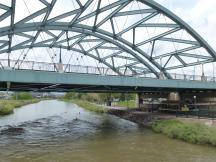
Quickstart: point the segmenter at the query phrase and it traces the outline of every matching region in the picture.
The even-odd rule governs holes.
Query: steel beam
[[[215,60],[216,58],[216,53],[210,45],[199,35],[196,31],[180,18],[172,12],[158,3],[154,1],[150,0],[137,0],[140,1],[142,3],[143,3],[157,10],[158,11],[159,11],[165,15],[178,24],[194,37],[196,41],[197,40],[201,45],[202,46],[206,48],[206,49],[211,55]]]

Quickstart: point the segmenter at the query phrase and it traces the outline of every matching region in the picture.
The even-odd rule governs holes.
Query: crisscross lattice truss
[[[201,65],[205,64],[209,64],[207,70],[213,69],[211,65],[215,61],[216,55],[215,51],[189,26],[178,17],[168,10],[152,0],[30,0],[1,0],[0,5],[0,58],[3,59],[23,60],[40,61],[53,63],[59,61],[59,48],[62,48],[62,60],[64,64],[68,64],[90,66],[102,66],[110,68],[119,75],[127,74],[153,76],[158,77],[162,72],[167,78],[171,78],[171,73],[180,73],[201,74]],[[11,67],[18,66],[16,61]]]

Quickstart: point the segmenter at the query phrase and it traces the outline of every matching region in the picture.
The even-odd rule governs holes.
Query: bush
[[[13,113],[13,106],[8,104],[3,105],[0,109],[0,115],[7,115]]]
[[[136,101],[135,100],[131,100],[129,101],[121,101],[117,102],[116,106],[124,107],[129,108],[137,108]]]
[[[26,92],[21,92],[14,94],[12,98],[14,99],[21,100],[29,100],[33,99],[33,97],[30,93]]]
[[[63,97],[63,99],[68,99],[69,100],[75,98],[76,94],[73,92],[68,92],[70,93],[66,93]]]
[[[123,102],[122,103],[128,104],[127,103],[126,101],[128,101],[130,105],[132,103],[132,106],[128,106],[131,107],[135,107],[134,104],[135,105],[132,100],[135,100],[136,96],[135,94],[115,93],[79,93],[73,92],[69,92],[64,95],[62,99],[70,100],[73,99],[85,100],[91,102],[104,103],[110,100],[112,100],[116,99]]]

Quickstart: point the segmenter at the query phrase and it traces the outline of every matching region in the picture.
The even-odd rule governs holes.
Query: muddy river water
[[[14,114],[0,118],[0,162],[216,162],[216,148],[206,146],[202,146],[185,143],[177,140],[173,140],[144,128],[140,127],[136,124],[108,114],[96,114],[85,110],[73,104],[55,100],[51,100],[47,101],[42,101],[38,103],[25,106],[15,110]]]

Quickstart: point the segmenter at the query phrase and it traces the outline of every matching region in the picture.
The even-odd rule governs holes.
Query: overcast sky
[[[216,49],[216,11],[216,0],[154,0],[164,6],[176,14],[193,28],[212,46],[215,51]],[[38,0],[17,0],[17,8],[21,9],[17,12],[15,18],[16,23],[19,19],[20,20],[29,15],[29,11],[31,14],[44,7],[44,5]],[[59,8],[55,12],[51,12],[51,17],[54,17],[60,14],[71,11],[71,7],[75,0],[57,0],[56,4]],[[29,58],[26,59],[32,60],[32,56],[37,61],[41,61],[50,60],[50,57],[48,55],[44,56],[44,52],[40,51],[42,49],[35,49],[32,53],[31,49],[28,55]],[[9,6],[11,1],[7,0],[0,0],[0,3],[2,3]],[[5,22],[1,22],[0,27],[5,26]],[[17,55],[12,56],[19,56],[21,51],[16,51]],[[0,14],[3,14],[5,11],[0,10]],[[74,55],[75,60],[77,60],[78,56]],[[10,24],[10,18],[8,18],[8,24]],[[102,2],[107,3],[107,0],[103,0]],[[39,16],[38,21],[42,20]],[[125,23],[118,23],[120,24],[125,25]],[[38,56],[36,58],[34,53]],[[2,55],[3,58],[7,56]],[[111,1],[117,1],[115,0],[108,0]],[[55,53],[52,50],[51,53]],[[18,43],[17,39],[16,42],[14,43]],[[28,9],[29,6],[30,12]],[[81,57],[79,53],[78,55]],[[52,1],[48,0],[46,1]],[[86,1],[82,0],[80,1]],[[159,50],[162,51],[164,50]],[[29,55],[30,52],[30,56]]]
[[[216,51],[216,0],[155,0],[159,3],[166,7],[172,11],[180,17],[196,30]]]

